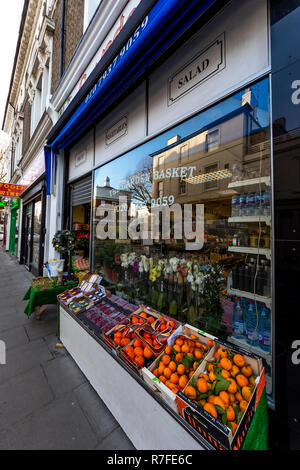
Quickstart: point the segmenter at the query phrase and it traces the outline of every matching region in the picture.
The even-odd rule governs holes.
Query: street
[[[112,415],[88,382],[66,350],[55,348],[58,341],[56,334],[56,305],[49,306],[39,322],[33,315],[28,319],[24,312],[26,304],[22,299],[30,284],[32,276],[29,272],[1,248],[0,253],[0,295],[1,299],[0,316],[0,340],[4,342],[6,347],[6,365],[0,365],[0,449],[13,450],[128,450],[135,449]]]

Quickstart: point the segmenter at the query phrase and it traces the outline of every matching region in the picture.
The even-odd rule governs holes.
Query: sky
[[[19,30],[23,8],[24,0],[13,0],[5,1],[1,0],[0,27],[0,62],[1,66],[0,83],[0,130],[2,126],[6,103],[9,90],[12,70],[15,54],[18,38]]]

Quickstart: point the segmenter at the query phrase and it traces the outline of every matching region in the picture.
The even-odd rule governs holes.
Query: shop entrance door
[[[27,205],[25,213],[25,226],[24,237],[25,243],[24,258],[24,262],[26,269],[30,270],[31,258],[31,247],[32,233],[31,235],[32,229],[32,208],[33,204],[31,203]]]

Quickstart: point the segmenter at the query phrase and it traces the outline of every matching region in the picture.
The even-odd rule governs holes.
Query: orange
[[[200,393],[206,393],[208,389],[208,385],[206,380],[203,378],[199,378],[197,381],[197,388]]]
[[[161,375],[159,376],[159,380],[165,384],[167,380],[165,376]]]
[[[157,367],[153,372],[153,374],[155,377],[159,377],[159,370]]]
[[[211,372],[213,370],[214,364],[208,364],[207,368],[208,372]]]
[[[242,412],[243,410],[243,413],[246,409],[248,405],[248,402],[244,400],[242,400],[239,405],[240,405],[240,408]]]
[[[167,366],[164,370],[163,375],[168,379],[169,379],[172,373],[172,372]]]
[[[165,349],[165,354],[170,355],[171,355],[172,351],[172,347],[171,346],[167,346]]]
[[[143,345],[142,341],[140,339],[136,339],[133,344],[134,349],[135,348],[138,347],[142,347]]]
[[[139,315],[144,318],[147,318],[147,314],[145,312],[141,312]]]
[[[175,344],[176,344],[180,346],[182,346],[184,343],[182,339],[178,338],[177,338],[175,342]]]
[[[177,385],[171,382],[169,386],[170,390],[175,394],[177,393],[179,389],[177,388],[179,387],[175,386]]]
[[[148,317],[148,321],[151,325],[155,320],[155,318],[151,316]]]
[[[196,399],[197,394],[196,389],[192,386],[190,385],[186,387],[185,392],[186,396],[187,396],[192,399]]]
[[[114,339],[114,342],[118,345],[120,346],[121,339],[119,338],[121,337],[118,337]]]
[[[188,379],[186,375],[183,375],[179,377],[179,383],[178,383],[180,388],[182,389],[187,385],[188,381]]]
[[[226,357],[222,357],[220,361],[220,367],[221,367],[228,371],[232,368],[232,362],[228,359]]]
[[[124,351],[125,351],[126,354],[131,357],[133,356],[134,358],[135,353],[134,355],[134,350],[132,346],[127,346]]]
[[[230,393],[229,395],[229,399],[230,403],[234,403],[236,399],[236,398],[234,394]]]
[[[227,420],[231,422],[232,421],[234,421],[236,417],[235,414],[234,410],[232,406],[229,406],[227,409],[226,414],[227,412]]]
[[[210,414],[215,418],[217,418],[217,413],[216,409],[213,404],[209,403],[206,403],[204,406],[204,410],[208,412]]]
[[[144,365],[144,358],[141,356],[136,356],[135,359],[134,359],[137,364],[141,367],[145,366]]]
[[[189,373],[189,379],[191,379],[194,374],[194,370],[191,370]]]
[[[179,381],[179,377],[176,373],[172,373],[174,374],[171,374],[170,378],[170,382],[174,384],[177,384]]]
[[[225,404],[220,397],[216,396],[218,397],[215,397],[214,401],[214,405],[218,405],[219,406],[224,410],[226,409],[226,405]]]
[[[190,349],[188,345],[184,344],[181,349],[182,352],[185,353],[189,353]]]
[[[197,338],[197,336],[192,334],[190,336],[191,340],[196,340]]]
[[[250,388],[248,386],[244,386],[243,388],[242,386],[242,390],[241,392],[244,399],[245,400],[248,402],[250,401],[252,394]]]
[[[130,338],[126,337],[123,337],[120,342],[120,345],[123,347],[127,346],[130,342]]]
[[[232,423],[231,421],[232,431],[233,435],[234,435],[238,426],[238,425],[237,423],[233,421]]]
[[[249,382],[248,379],[248,378],[241,374],[239,374],[236,376],[236,380],[239,386],[242,387],[247,386]]]
[[[209,403],[213,404],[214,406],[214,401],[216,397],[215,395],[210,395],[207,399]]]
[[[186,369],[184,365],[183,364],[179,364],[177,368],[177,371],[179,375],[183,375],[184,374]]]
[[[195,371],[197,368],[199,364],[199,362],[195,361],[193,364],[193,370]]]
[[[138,356],[143,356],[144,351],[143,350],[141,347],[135,347],[134,350],[135,355]]]
[[[230,378],[226,379],[230,382],[229,388],[228,386],[227,391],[229,393],[235,394],[237,391],[237,385],[234,379]]]
[[[234,377],[240,372],[240,369],[234,364],[232,367],[231,372],[231,376]]]
[[[207,382],[209,379],[209,378],[208,374],[200,373],[198,378],[204,378]]]
[[[181,362],[183,359],[183,354],[181,353],[177,353],[175,357],[175,359],[177,362]]]
[[[171,361],[171,357],[167,355],[164,355],[162,358],[162,362],[165,363],[163,364],[167,366],[170,362]]]
[[[252,376],[253,372],[253,371],[250,365],[246,365],[242,367],[241,372],[244,375],[249,378],[250,377]]]
[[[160,331],[164,331],[166,328],[166,323],[165,323],[161,324],[161,325],[159,329]]]
[[[211,382],[214,382],[216,379],[215,375],[213,371],[210,371],[209,374],[209,378]]]
[[[243,401],[243,398],[240,392],[236,392],[238,393],[235,393],[235,399],[240,402]]]
[[[139,323],[139,319],[135,316],[132,316],[131,320],[132,324],[136,324]]]
[[[251,376],[249,379],[249,381],[251,385],[255,385],[256,384],[255,379],[256,381],[256,377],[255,376]]]
[[[167,323],[167,327],[169,327],[170,326],[173,330],[175,327],[175,322],[173,321],[168,321]]]
[[[224,369],[221,370],[221,375],[226,379],[230,377],[230,375],[229,371],[228,371]]]
[[[240,354],[235,354],[233,358],[233,360],[234,364],[235,364],[239,367],[243,367],[245,365],[245,361],[242,355]]]
[[[199,349],[202,349],[203,347],[203,345],[199,342],[195,342],[195,347]]]
[[[165,367],[163,364],[160,364],[158,368],[159,374],[163,374]]]
[[[219,394],[219,396],[224,403],[226,407],[227,406],[229,405],[229,396],[227,392],[225,391],[221,391]]]
[[[171,371],[174,372],[177,370],[177,366],[175,362],[173,361],[171,361],[168,366]]]
[[[219,348],[216,352],[214,356],[216,360],[217,359],[220,357],[218,356],[222,357],[220,358],[227,357],[227,350],[224,348]]]
[[[202,359],[203,356],[201,351],[199,349],[195,349],[194,354],[194,356],[198,359]]]
[[[180,346],[177,344],[176,343],[173,347],[174,350],[178,353],[182,352],[181,351],[181,346]]]
[[[212,347],[214,345],[214,341],[211,339],[209,339],[207,343],[209,347]]]
[[[144,349],[144,357],[148,359],[152,357],[153,355],[152,351],[146,346]]]

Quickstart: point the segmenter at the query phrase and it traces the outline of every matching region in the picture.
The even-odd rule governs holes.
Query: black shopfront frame
[[[46,190],[44,176],[38,179],[38,180],[33,187],[31,187],[24,192],[22,196],[23,202],[22,218],[21,243],[20,263],[35,276],[43,276],[44,253],[45,233],[46,203]],[[32,264],[33,258],[34,225],[35,209],[35,204],[41,200],[41,223],[38,247],[39,252],[38,257],[38,266],[36,267]],[[32,210],[30,214],[30,221],[28,221],[27,215],[27,211],[30,205],[32,205]],[[29,237],[29,244],[28,242]]]

